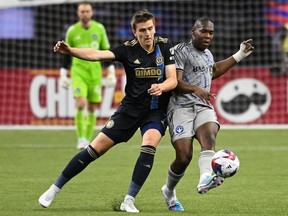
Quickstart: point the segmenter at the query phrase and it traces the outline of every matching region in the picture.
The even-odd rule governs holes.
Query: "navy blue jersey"
[[[121,45],[111,49],[115,56],[115,60],[119,61],[123,64],[127,78],[127,82],[125,88],[125,96],[120,105],[121,111],[134,116],[138,116],[148,111],[155,109],[163,109],[166,111],[171,92],[166,92],[159,96],[152,96],[146,92],[154,83],[161,83],[166,79],[165,74],[165,65],[175,64],[172,50],[174,45],[166,38],[155,37],[155,48],[153,52],[149,53],[140,46],[139,41],[135,39],[128,41]]]

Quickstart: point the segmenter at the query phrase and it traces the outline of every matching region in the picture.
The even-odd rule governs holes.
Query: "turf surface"
[[[127,190],[135,161],[139,154],[140,142],[140,135],[139,131],[128,143],[123,143],[115,147],[107,154],[90,165],[79,175],[70,181],[63,189],[49,208],[45,209],[39,206],[38,201],[39,196],[49,187],[70,159],[77,153],[75,139],[75,131],[71,130],[1,130],[0,138],[0,216],[16,216],[20,215],[35,216],[47,215],[52,216],[60,215],[79,216],[93,215],[110,216],[123,215],[127,214],[117,210]],[[177,188],[177,195],[186,210],[180,215],[288,215],[288,189],[287,185],[288,179],[287,163],[288,145],[287,140],[288,130],[223,130],[219,132],[217,140],[217,149],[232,149],[238,156],[241,163],[239,171],[235,176],[226,179],[223,185],[203,195],[198,194],[196,190],[199,172],[197,165],[199,146],[198,142],[194,142],[194,157],[184,177]],[[146,183],[137,197],[136,206],[141,211],[138,215],[168,216],[178,214],[167,210],[161,194],[160,189],[165,182],[168,167],[175,155],[167,133],[158,148],[153,169]]]

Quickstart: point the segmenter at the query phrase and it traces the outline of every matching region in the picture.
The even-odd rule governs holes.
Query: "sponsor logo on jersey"
[[[208,71],[212,76],[213,70],[213,66],[208,66],[210,67],[204,66],[193,66],[193,71],[194,73],[199,72],[205,72]]]
[[[152,67],[154,68],[136,68],[135,71],[135,76],[138,78],[158,78],[162,76],[162,71],[161,69],[157,67]]]
[[[136,64],[140,64],[142,63],[138,60],[140,59],[136,59],[133,63]]]

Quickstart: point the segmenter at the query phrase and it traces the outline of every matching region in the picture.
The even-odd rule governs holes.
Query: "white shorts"
[[[190,108],[178,108],[169,113],[168,114],[168,122],[169,130],[172,142],[179,139],[184,138],[190,138],[192,139],[194,137],[197,130],[200,126],[208,122],[214,122],[220,127],[216,114],[214,110],[208,107],[200,106],[194,105],[196,106],[194,106]]]

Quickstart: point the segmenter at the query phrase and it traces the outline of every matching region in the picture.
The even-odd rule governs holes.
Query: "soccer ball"
[[[218,150],[220,151],[216,152],[212,158],[212,167],[215,174],[224,178],[227,178],[232,176],[235,175],[238,170],[239,170],[240,164],[239,158],[237,156],[233,151],[229,150]]]

